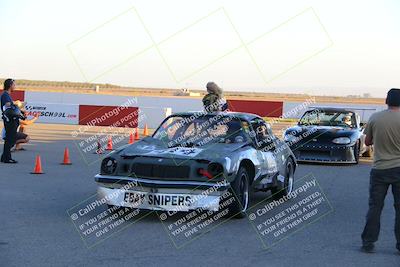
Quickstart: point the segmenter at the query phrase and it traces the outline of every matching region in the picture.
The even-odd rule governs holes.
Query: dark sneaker
[[[7,160],[2,162],[5,163],[14,164],[18,163],[18,161],[11,159]]]
[[[361,248],[362,251],[366,253],[373,253],[374,251],[374,244],[372,243],[365,243],[367,244],[363,244]]]

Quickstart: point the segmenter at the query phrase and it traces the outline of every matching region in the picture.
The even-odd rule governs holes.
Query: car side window
[[[271,151],[275,150],[276,146],[274,141],[276,137],[272,134],[272,131],[269,125],[267,125],[264,121],[260,120],[256,120],[251,122],[252,130],[251,136],[256,145],[257,148],[264,151]]]

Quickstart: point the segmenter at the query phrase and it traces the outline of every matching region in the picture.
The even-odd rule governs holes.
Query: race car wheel
[[[354,150],[354,155],[355,163],[353,164],[357,164],[359,163],[360,151],[360,146],[359,141],[357,141],[354,146],[353,148]]]
[[[229,217],[234,216],[237,218],[242,218],[246,216],[246,212],[249,204],[249,176],[247,171],[244,167],[240,167],[240,168],[234,181],[231,186],[232,193],[236,200],[230,206],[228,215]]]
[[[292,192],[294,185],[294,164],[293,159],[289,158],[286,165],[286,170],[285,177],[283,185],[283,188],[277,187],[272,188],[271,191],[273,198],[278,199],[288,195]]]
[[[362,155],[364,157],[372,157],[373,153],[373,149],[372,146],[368,146],[366,150]]]

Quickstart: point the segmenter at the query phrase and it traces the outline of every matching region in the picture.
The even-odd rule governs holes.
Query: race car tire
[[[359,163],[360,151],[360,145],[358,140],[353,147],[354,153],[354,157],[355,161],[354,164],[358,164]]]
[[[372,146],[369,146],[366,150],[362,155],[362,157],[370,157],[368,158],[372,157],[373,153],[373,149]]]
[[[250,195],[250,187],[249,176],[246,168],[242,166],[239,170],[234,181],[231,184],[231,192],[235,200],[229,207],[228,217],[234,216],[236,218],[244,218],[249,205]]]
[[[271,188],[271,192],[273,196],[274,199],[279,199],[290,194],[292,192],[294,184],[294,163],[293,161],[290,157],[287,161],[286,166],[286,170],[283,188],[277,187],[275,187]]]

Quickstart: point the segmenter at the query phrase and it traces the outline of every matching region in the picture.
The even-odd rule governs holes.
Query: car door
[[[276,174],[278,170],[277,166],[278,166],[275,154],[276,149],[275,136],[271,134],[268,130],[268,126],[263,120],[259,119],[251,120],[251,134],[252,140],[256,149],[257,157],[260,163],[260,173],[262,177],[267,177],[272,176]]]

